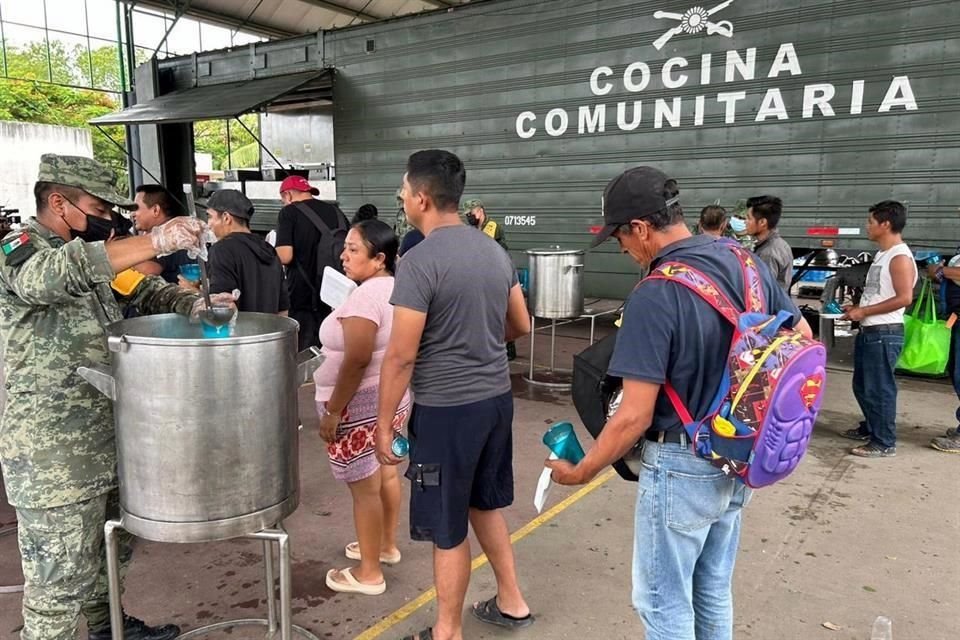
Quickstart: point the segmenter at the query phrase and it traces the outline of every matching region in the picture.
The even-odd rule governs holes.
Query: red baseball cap
[[[292,175],[284,179],[281,184],[279,190],[281,194],[286,191],[295,191],[308,192],[315,196],[319,194],[319,190],[316,188],[310,185],[306,178],[296,175]]]

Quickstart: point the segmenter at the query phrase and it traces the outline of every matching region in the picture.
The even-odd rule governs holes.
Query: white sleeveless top
[[[896,293],[892,280],[890,269],[890,265],[893,259],[898,256],[905,256],[910,259],[914,270],[913,284],[915,285],[918,278],[913,254],[905,243],[900,243],[885,251],[877,251],[868,273],[864,290],[860,302],[860,306],[864,307],[878,304],[895,297]],[[861,326],[872,326],[890,324],[902,324],[904,316],[904,307],[892,312],[867,317],[861,322]]]

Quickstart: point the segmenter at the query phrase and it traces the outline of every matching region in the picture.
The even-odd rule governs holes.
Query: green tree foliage
[[[116,90],[120,88],[118,49],[111,47],[102,47],[87,54],[87,48],[78,45],[69,50],[62,42],[50,41],[48,64],[47,43],[37,42],[18,48],[7,45],[5,49],[8,78],[0,78],[0,120],[7,120],[85,128],[91,128],[94,157],[114,167],[125,189],[127,160],[125,154],[99,131],[86,123],[91,119],[120,109],[118,94],[60,85],[90,86],[93,74],[93,86]],[[122,145],[125,134],[123,127],[109,127],[104,129],[111,137]],[[55,84],[50,83],[51,70]]]
[[[241,126],[235,120],[231,122],[229,129],[230,137],[230,150],[233,154],[234,161],[232,165],[228,162],[227,125],[226,121],[217,120],[198,122],[194,124],[194,133],[195,147],[198,152],[210,153],[213,157],[213,168],[224,170],[230,167],[237,168],[243,167],[248,168],[258,166],[259,156],[256,150],[252,155],[249,150],[242,156],[238,156],[238,151],[242,148],[246,149],[252,144],[257,151],[259,146],[251,135]],[[259,121],[257,114],[248,114],[240,117],[245,125],[258,135]],[[237,159],[243,159],[246,162],[238,164]],[[252,165],[248,163],[252,159]]]
[[[120,55],[117,46],[107,46],[91,49],[78,44],[72,47],[53,39],[49,45],[45,42],[35,42],[17,48],[7,43],[4,48],[7,78],[0,77],[0,120],[6,120],[86,128],[91,129],[94,157],[114,168],[126,189],[127,159],[123,150],[115,145],[97,129],[88,125],[88,120],[120,109],[121,74]],[[195,146],[197,151],[213,154],[214,168],[224,169],[228,168],[227,148],[227,129],[225,120],[195,123]],[[255,145],[254,138],[234,121],[230,128],[231,150]],[[125,139],[124,126],[104,127],[111,138],[123,146]],[[259,126],[256,113],[243,116],[244,123],[256,133]],[[137,63],[143,63],[149,54],[137,49]]]

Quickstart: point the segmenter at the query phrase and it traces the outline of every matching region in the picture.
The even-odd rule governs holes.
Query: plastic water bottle
[[[892,640],[892,621],[888,618],[884,616],[878,616],[874,622],[872,627],[871,640]]]
[[[407,456],[409,452],[409,441],[403,435],[397,434],[392,442],[391,449],[392,453],[399,458],[402,458]]]

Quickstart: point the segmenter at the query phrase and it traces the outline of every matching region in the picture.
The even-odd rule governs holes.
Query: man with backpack
[[[330,312],[330,308],[319,299],[323,270],[328,266],[342,272],[340,257],[349,226],[347,219],[336,205],[314,198],[320,192],[301,176],[289,176],[280,185],[280,196],[284,206],[279,213],[276,243],[276,251],[286,268],[290,300],[290,316],[300,323],[299,350],[319,345],[319,326]]]
[[[719,449],[709,430],[721,428],[716,417],[706,429],[694,421],[713,417],[727,371],[734,338],[733,320],[720,309],[761,312],[794,329],[775,334],[805,349],[816,349],[809,327],[768,268],[734,243],[705,235],[693,236],[684,222],[677,183],[653,167],[636,167],[609,182],[603,197],[604,226],[592,246],[614,237],[622,250],[653,274],[638,285],[627,302],[607,374],[622,378],[622,399],[591,450],[577,466],[565,461],[549,461],[555,482],[571,485],[583,484],[642,443],[633,566],[633,601],[646,629],[646,640],[729,640],[732,636],[732,574],[738,548],[741,510],[749,500],[751,490],[737,478],[737,463],[719,465],[703,458],[703,446]],[[818,407],[823,380],[822,362],[817,376],[806,377],[796,389],[785,389],[804,408]],[[764,358],[749,350],[744,361],[748,370]],[[739,431],[743,424],[731,415],[730,428]],[[813,425],[811,415],[803,426],[806,439]],[[696,431],[697,455],[690,443],[691,429]],[[826,360],[821,345],[816,357]]]

